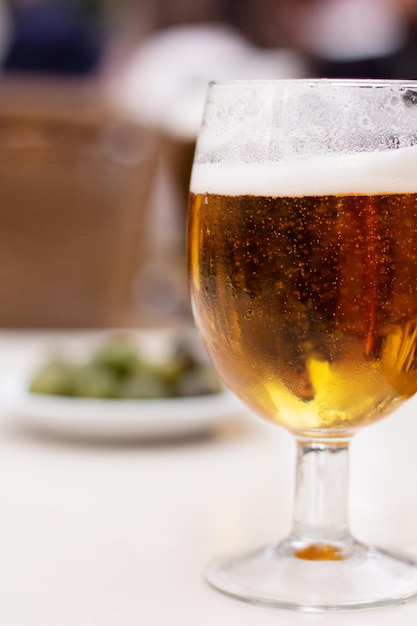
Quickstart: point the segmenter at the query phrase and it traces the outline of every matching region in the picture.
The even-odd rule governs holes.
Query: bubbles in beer
[[[221,168],[215,165],[197,166],[193,174],[190,210],[190,229],[194,242],[189,256],[194,310],[212,357],[226,383],[258,413],[298,432],[307,432],[317,429],[330,433],[348,431],[379,418],[394,408],[399,401],[417,392],[417,180],[410,183],[409,168],[416,168],[417,150],[412,148],[374,155],[346,156],[316,163],[300,163],[296,166]]]

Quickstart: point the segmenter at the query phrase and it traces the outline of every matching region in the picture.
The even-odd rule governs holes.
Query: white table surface
[[[190,441],[119,444],[82,443],[49,437],[29,431],[3,410],[0,422],[0,625],[5,626],[227,626],[322,626],[333,625],[354,626],[417,625],[417,601],[397,607],[352,613],[306,614],[252,606],[227,597],[211,589],[202,579],[206,560],[220,551],[240,550],[280,538],[290,527],[294,466],[294,443],[286,432],[253,416],[243,416],[239,423],[227,424],[215,434]],[[391,417],[357,434],[351,448],[351,526],[360,539],[400,548],[417,557],[417,402],[412,400]],[[33,349],[43,338],[42,333],[4,333],[0,333],[0,375],[20,359],[30,358]]]

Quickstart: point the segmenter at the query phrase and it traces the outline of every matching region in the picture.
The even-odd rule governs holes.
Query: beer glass
[[[208,566],[207,579],[215,588],[250,602],[303,610],[338,610],[366,608],[400,603],[417,593],[417,565],[409,558],[360,543],[350,534],[347,521],[347,459],[349,443],[357,430],[387,415],[417,391],[417,82],[322,80],[240,81],[210,84],[192,172],[189,219],[189,267],[192,305],[195,319],[209,353],[226,385],[260,416],[288,429],[295,437],[298,449],[293,530],[284,540],[244,555],[216,557]]]

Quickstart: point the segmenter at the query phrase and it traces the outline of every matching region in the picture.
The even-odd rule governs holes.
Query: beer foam
[[[284,196],[290,197],[334,195],[376,195],[398,193],[417,193],[417,146],[378,152],[340,155],[328,155],[304,160],[289,162],[247,164],[203,163],[194,165],[192,173],[190,188],[192,193],[212,193],[226,195]]]

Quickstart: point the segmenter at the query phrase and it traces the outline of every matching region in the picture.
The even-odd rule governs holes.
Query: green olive
[[[120,386],[119,393],[119,397],[127,399],[151,399],[169,397],[171,394],[171,388],[164,380],[149,371],[131,377],[125,380]]]
[[[38,370],[33,379],[30,385],[30,391],[36,393],[67,396],[73,394],[73,368],[68,364],[58,360],[54,360],[47,363]]]
[[[77,367],[74,373],[73,388],[73,395],[78,397],[91,398],[115,398],[118,394],[118,380],[115,374],[101,366],[94,363],[90,363],[85,365]]]
[[[220,381],[213,367],[209,364],[205,365],[201,364],[197,367],[197,366],[192,370],[185,373],[177,383],[176,388],[177,395],[182,396],[189,396],[204,395],[221,392],[222,387]]]
[[[92,360],[93,363],[112,371],[117,375],[121,377],[134,372],[138,370],[141,365],[141,361],[135,348],[125,339],[121,338],[116,338],[98,350]]]

